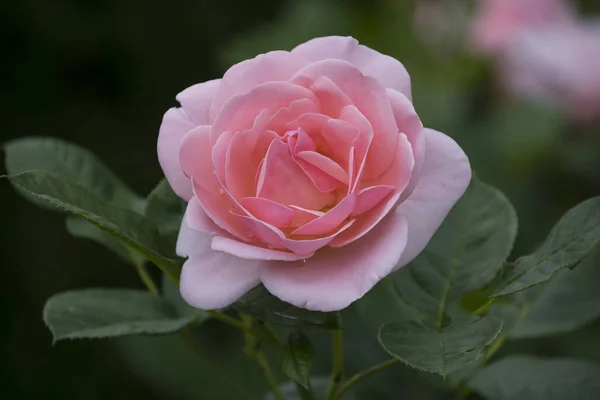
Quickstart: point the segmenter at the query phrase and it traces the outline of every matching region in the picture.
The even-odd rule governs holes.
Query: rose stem
[[[138,274],[140,278],[147,288],[149,292],[155,294],[159,294],[159,291],[157,287],[148,272],[144,264],[144,260],[140,260],[135,262],[136,269]]]
[[[336,395],[337,389],[343,377],[344,369],[343,346],[343,337],[342,330],[340,329],[332,332],[333,356],[333,367],[330,386],[329,387],[328,394],[326,399],[331,400],[335,399]],[[341,315],[340,320],[341,322]]]
[[[340,399],[346,391],[347,391],[358,381],[376,373],[384,370],[400,362],[398,359],[392,359],[387,361],[380,364],[374,366],[368,369],[358,373],[350,378],[346,382],[339,391],[334,399]]]
[[[254,318],[245,314],[241,314],[241,318],[248,330],[244,331],[245,345],[244,351],[248,357],[255,360],[260,370],[265,377],[274,395],[276,400],[285,400],[279,388],[279,383],[273,374],[267,358],[261,350],[261,342],[252,328],[256,322]]]

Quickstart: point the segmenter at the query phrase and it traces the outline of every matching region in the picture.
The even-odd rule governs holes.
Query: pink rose
[[[178,254],[189,257],[182,268],[180,291],[186,302],[205,310],[225,307],[261,282],[272,294],[296,306],[319,311],[341,310],[365,294],[381,279],[419,254],[470,182],[471,172],[467,157],[453,140],[439,132],[423,128],[411,102],[409,75],[401,63],[345,37],[323,37],[305,43],[290,51],[273,51],[232,66],[221,79],[194,85],[176,96],[182,107],[168,110],[161,125],[158,146],[159,161],[176,194],[189,201],[177,244]]]
[[[507,50],[502,58],[499,70],[509,91],[521,95],[561,107],[578,120],[587,121],[598,120],[600,112],[600,43],[600,22],[582,22],[575,24],[554,26],[525,34]]]
[[[567,23],[574,19],[572,10],[565,0],[480,0],[474,20],[472,30],[472,44],[476,51],[487,53],[498,53],[503,51],[526,30],[535,30],[548,25]]]

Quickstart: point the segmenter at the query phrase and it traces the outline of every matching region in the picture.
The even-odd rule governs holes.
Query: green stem
[[[200,350],[196,345],[188,329],[181,331],[181,336],[183,340],[194,352],[203,363],[212,371],[215,376],[223,381],[229,387],[240,395],[242,399],[252,400],[253,398],[239,383],[229,377],[227,373],[223,371],[216,365],[209,360]]]
[[[245,353],[251,358],[255,360],[260,370],[266,379],[274,395],[277,400],[285,400],[279,388],[279,383],[273,374],[268,360],[262,351],[260,339],[253,328],[257,324],[254,318],[244,314],[241,315],[243,323],[247,330],[244,331],[245,345]]]
[[[497,352],[502,347],[506,340],[506,334],[500,334],[492,344],[488,348],[481,360],[480,365],[481,366],[485,365]],[[468,398],[472,391],[469,387],[462,387],[457,394],[456,400],[464,400]]]
[[[335,399],[340,399],[343,395],[346,392],[356,383],[361,380],[369,376],[386,369],[400,362],[398,359],[392,359],[387,361],[380,364],[374,366],[368,369],[358,373],[346,381],[346,382],[341,388],[335,397]]]
[[[265,377],[274,395],[277,400],[285,400],[279,388],[279,384],[277,380],[273,374],[268,361],[266,357],[262,351],[257,350],[255,354],[255,359],[261,371]]]
[[[144,263],[144,260],[139,260],[141,261],[136,262],[136,269],[139,276],[142,281],[150,292],[155,294],[159,294],[159,291],[157,287],[148,272]]]
[[[252,328],[248,326],[241,321],[237,319],[220,312],[214,311],[206,311],[211,317],[243,331],[243,332],[255,335],[255,333]]]
[[[506,335],[500,335],[490,346],[484,355],[483,359],[482,357],[481,365],[483,365],[492,358],[498,350],[502,347],[506,340]]]
[[[333,367],[330,385],[326,399],[329,400],[334,400],[336,397],[337,389],[343,377],[344,369],[343,346],[343,337],[342,330],[332,331],[333,357]]]

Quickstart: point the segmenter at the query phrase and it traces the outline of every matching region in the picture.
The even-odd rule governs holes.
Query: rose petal
[[[355,221],[351,220],[328,237],[313,239],[306,239],[300,240],[287,238],[281,230],[274,226],[256,218],[235,199],[231,195],[223,185],[221,181],[220,183],[223,192],[235,206],[231,211],[231,216],[240,224],[245,228],[246,232],[252,232],[246,235],[251,239],[257,239],[268,246],[273,249],[279,249],[286,248],[296,253],[301,254],[312,253],[330,243],[339,234],[345,231],[352,226]]]
[[[321,154],[314,151],[300,151],[295,156],[317,168],[321,171],[342,183],[348,184],[348,176],[344,169],[331,159]]]
[[[198,183],[193,180],[194,193],[208,217],[220,228],[232,235],[243,240],[250,241],[251,239],[247,228],[243,225],[232,215],[231,211],[234,205],[230,198],[222,189],[217,179],[215,187],[210,190],[203,189]]]
[[[210,235],[193,229],[187,224],[187,209],[183,217],[176,245],[176,254],[182,257],[188,257],[200,255],[211,251],[210,246]]]
[[[291,53],[300,55],[312,61],[316,61],[333,58],[347,60],[359,68],[363,74],[374,77],[387,88],[391,88],[403,93],[406,97],[411,98],[411,86],[410,77],[404,66],[397,60],[389,56],[380,53],[363,45],[359,45],[358,41],[351,37],[330,36],[313,39],[294,48]]]
[[[353,102],[356,107],[371,124],[374,134],[370,147],[377,153],[377,157],[370,157],[365,165],[363,174],[368,179],[374,178],[389,168],[394,158],[394,148],[395,140],[398,130],[392,111],[386,89],[375,79],[364,75],[351,63],[341,60],[328,59],[316,62],[302,69],[291,78],[290,82],[309,87],[315,79],[325,76],[332,80]]]
[[[290,208],[294,210],[294,215],[290,225],[293,227],[300,227],[325,214],[324,212],[306,209],[299,207],[291,205]]]
[[[384,218],[397,203],[401,194],[408,184],[411,176],[411,172],[414,165],[414,160],[412,154],[412,149],[405,135],[401,133],[397,135],[396,154],[392,166],[375,181],[379,184],[393,186],[395,189],[394,194],[387,200],[380,203],[369,211],[364,213],[357,218],[356,224],[345,232],[336,237],[329,245],[333,247],[342,247],[354,241],[368,233],[380,221]],[[362,181],[368,186],[373,186],[372,182]]]
[[[263,262],[238,258],[223,252],[210,251],[204,254],[189,258],[183,265],[180,280],[180,294],[186,302],[194,307],[207,310],[221,309],[228,306],[237,300],[248,291],[260,283],[259,274],[260,267]],[[210,236],[206,239],[210,242]]]
[[[180,292],[185,301],[194,307],[211,310],[226,307],[259,283],[259,269],[262,262],[256,261],[243,260],[225,253],[216,252],[211,250],[212,236],[191,229],[186,222],[188,216],[184,215],[177,243],[177,255],[190,257],[184,264],[180,278]]]
[[[258,115],[265,109],[269,117],[282,108],[289,107],[292,102],[299,100],[306,99],[314,103],[319,101],[312,92],[306,88],[286,82],[268,82],[255,87],[249,93],[234,96],[228,99],[220,110],[213,122],[211,133],[211,144],[216,143],[220,135],[227,131],[236,132],[247,130],[252,128]]]
[[[253,130],[240,133],[234,136],[231,141],[227,153],[225,173],[225,181],[228,189],[235,198],[239,199],[243,197],[252,197],[256,192],[255,179],[260,164],[273,140],[279,139],[279,137],[274,131],[257,131]]]
[[[368,120],[364,117],[356,107],[352,106],[343,108],[340,114],[340,119],[353,125],[357,129],[358,134],[352,142],[353,152],[353,164],[352,162],[353,172],[351,180],[350,178],[349,192],[355,191],[364,171],[367,160],[367,154],[373,140],[374,134],[372,127]]]
[[[413,260],[424,248],[456,202],[463,194],[468,186],[471,179],[471,168],[467,157],[454,140],[442,133],[429,129],[425,129],[426,149],[425,158],[418,183],[410,196],[398,206],[396,212],[408,219],[409,233],[406,249],[398,265],[402,266]]]
[[[397,214],[392,214],[378,225],[374,231],[352,245],[341,249],[324,248],[305,262],[268,262],[261,268],[260,275],[262,282],[269,291],[282,300],[299,307],[317,311],[336,311],[344,308],[361,297],[381,279],[391,272],[403,252],[407,236],[407,224],[403,217]]]
[[[255,246],[251,244],[238,241],[228,238],[219,236],[215,236],[212,241],[212,250],[224,252],[244,259],[255,260],[267,260],[294,261],[309,258],[315,253],[299,254],[285,251],[281,251]]]
[[[302,169],[313,184],[315,188],[319,191],[323,193],[328,193],[333,191],[338,188],[341,184],[341,182],[325,172],[313,165],[299,158],[293,157],[294,160],[298,166]]]
[[[296,72],[301,68],[309,63],[308,61],[289,52],[285,51],[274,51],[259,55],[253,59],[245,60],[233,66],[224,74],[221,85],[212,102],[210,109],[210,113],[211,121],[215,119],[219,111],[225,104],[228,100],[234,96],[247,93],[259,85],[267,82],[286,81]]]
[[[294,214],[293,209],[267,199],[255,197],[246,197],[239,200],[240,204],[254,216],[259,219],[278,228],[288,227],[292,221]]]
[[[227,152],[232,141],[236,133],[232,131],[225,131],[220,135],[212,148],[212,151],[211,155],[214,173],[217,175],[220,180],[225,181],[226,177]]]
[[[316,147],[323,149],[322,153],[325,154],[344,169],[349,168],[349,155],[353,141],[357,138],[360,133],[356,126],[348,122],[331,118],[322,114],[309,113],[302,116],[288,124],[288,129],[291,130],[301,129],[316,143]]]
[[[305,208],[318,210],[323,208],[328,205],[333,203],[334,199],[333,194],[327,193],[322,193],[318,191],[304,172],[293,160],[287,144],[278,140],[274,140],[271,144],[265,158],[260,174],[257,186],[257,197],[261,197],[286,205],[296,205]]]
[[[294,146],[292,146],[293,154],[297,154],[302,151],[316,151],[316,146],[314,142],[311,137],[307,135],[302,128],[298,128],[296,135],[297,140]]]
[[[307,175],[311,181],[319,191],[325,193],[330,192],[336,189],[341,185],[340,181],[326,171],[325,168],[335,169],[335,167],[341,168],[330,159],[324,160],[317,160],[316,162],[310,162],[310,155],[308,161],[299,155],[309,153],[317,155],[312,158],[327,158],[316,152],[316,146],[311,137],[307,135],[300,126],[288,139],[288,142],[293,159]],[[321,169],[318,163],[319,161],[324,164]],[[342,176],[346,173],[342,170]],[[327,165],[332,163],[336,166]]]
[[[183,109],[179,108],[171,108],[165,114],[160,128],[157,146],[158,159],[161,167],[170,185],[177,195],[188,201],[193,195],[190,179],[185,176],[181,168],[179,152],[180,143],[185,134],[196,126],[190,119]]]
[[[214,176],[214,167],[212,162],[211,151],[209,140],[210,126],[199,126],[187,133],[180,142],[179,151],[179,155],[180,167],[187,176],[194,179],[198,185],[206,190],[212,190],[217,183]]]
[[[208,234],[225,234],[225,231],[218,227],[210,217],[205,212],[199,200],[194,196],[188,203],[185,214],[187,225],[194,230]]]
[[[250,214],[246,215],[233,212],[232,217],[234,218],[250,232],[250,238],[258,241],[269,247],[271,249],[284,249],[285,247],[283,243],[285,236],[281,230],[276,227],[261,220]]]
[[[356,204],[356,196],[352,194],[346,197],[332,209],[328,211],[323,215],[317,218],[293,231],[290,235],[323,235],[331,232],[350,216]]]
[[[418,181],[425,154],[425,137],[423,125],[412,104],[404,95],[392,89],[388,89],[388,94],[396,122],[399,130],[405,134],[412,146],[415,163],[413,170],[411,179],[400,200],[402,200],[409,196]]]
[[[339,234],[345,231],[349,228],[356,222],[352,219],[347,222],[341,227],[337,230],[326,237],[320,237],[313,239],[296,239],[284,238],[283,243],[286,248],[296,253],[301,254],[312,253],[326,246]]]
[[[369,211],[381,202],[395,190],[394,186],[384,185],[378,185],[365,188],[357,193],[357,200],[351,215],[356,216],[364,213]]]
[[[289,106],[280,109],[271,116],[265,128],[267,130],[271,130],[277,132],[282,136],[288,130],[287,126],[289,122],[294,120],[306,113],[316,113],[318,109],[317,105],[312,100],[306,99],[299,99],[291,102]]]
[[[352,100],[330,79],[324,76],[323,76],[316,79],[310,87],[311,91],[315,94],[320,101],[320,112],[334,118],[338,118],[341,110],[346,106],[353,105]]]
[[[213,97],[219,88],[221,83],[221,79],[216,79],[191,86],[179,93],[176,97],[177,101],[179,101],[186,113],[196,125],[210,125],[209,114],[209,110]]]

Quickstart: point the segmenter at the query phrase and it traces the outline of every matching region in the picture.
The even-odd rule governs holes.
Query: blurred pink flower
[[[226,307],[261,281],[270,293],[296,306],[319,311],[340,310],[359,298],[389,273],[413,260],[424,248],[469,183],[472,174],[466,155],[449,136],[424,128],[411,102],[410,77],[401,62],[360,44],[350,37],[326,37],[311,40],[290,51],[273,51],[232,66],[221,79],[193,85],[176,96],[182,107],[167,110],[158,137],[158,158],[171,186],[188,204],[177,242],[178,254],[189,257],[182,269],[180,290],[184,299],[196,308],[211,309]]]
[[[525,33],[508,49],[500,60],[499,71],[508,90],[518,95],[522,95],[556,105],[567,110],[574,118],[582,120],[598,119],[600,111],[600,21],[595,22],[581,22],[577,24],[559,25]]]
[[[574,19],[572,9],[565,0],[478,0],[478,7],[473,21],[471,43],[475,51],[491,54],[500,53],[517,40],[524,31],[533,31],[548,26],[566,23]]]

